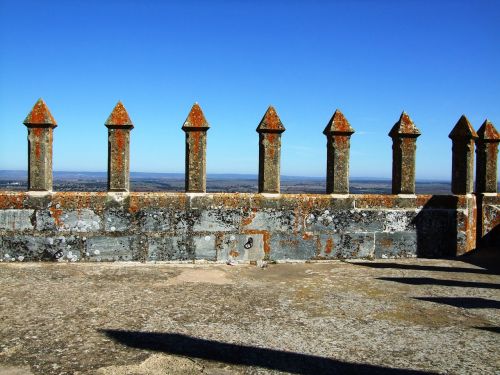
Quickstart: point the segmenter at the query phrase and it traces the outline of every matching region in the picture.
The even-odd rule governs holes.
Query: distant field
[[[54,172],[54,191],[106,191],[107,185],[107,177],[105,172]],[[131,173],[131,190],[136,191],[184,191],[184,175],[177,173]],[[257,192],[257,175],[231,174],[208,174],[207,179],[207,192]],[[323,193],[325,189],[325,178],[310,177],[282,176],[281,183],[281,189],[283,193]],[[391,194],[391,181],[387,179],[353,178],[350,183],[350,192],[356,194]],[[0,171],[0,190],[11,190],[22,191],[27,189],[27,171]],[[416,188],[418,194],[450,194],[450,183],[446,181],[436,181],[427,180],[417,181]]]

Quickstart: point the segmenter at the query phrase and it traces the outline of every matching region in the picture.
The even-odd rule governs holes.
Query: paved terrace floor
[[[491,374],[500,372],[500,278],[498,271],[459,260],[401,260],[288,264],[270,265],[264,269],[249,265],[90,264],[0,263],[0,374],[262,374],[275,373],[320,374],[372,373],[391,374],[447,373],[456,374]]]

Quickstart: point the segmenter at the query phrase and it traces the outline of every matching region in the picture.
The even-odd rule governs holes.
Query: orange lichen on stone
[[[333,249],[333,239],[330,237],[329,237],[326,242],[325,249],[325,254],[331,254]]]
[[[281,133],[285,131],[285,128],[282,123],[276,111],[273,106],[269,106],[260,123],[256,130],[260,133],[268,132],[272,132]]]
[[[307,240],[309,240],[314,237],[313,236],[311,233],[307,232],[306,232],[302,235],[302,239]]]
[[[340,110],[337,109],[334,113],[330,120],[327,124],[323,132],[323,134],[327,135],[332,134],[339,134],[350,135],[354,133],[354,129],[352,128],[350,124]]]
[[[26,193],[22,192],[0,192],[0,209],[18,209],[23,208],[25,199],[26,197]]]
[[[31,111],[25,119],[23,123],[27,126],[32,125],[48,125],[51,127],[56,127],[57,123],[51,114],[45,102],[40,98],[33,107]]]
[[[197,102],[192,107],[182,127],[183,130],[192,129],[205,130],[209,128],[209,125],[205,117],[201,108]]]
[[[116,126],[122,126],[130,128],[133,128],[133,124],[124,106],[120,100],[118,102],[109,116],[105,123],[105,125],[109,127]]]
[[[256,210],[252,210],[249,216],[242,219],[242,226],[246,226],[251,224],[256,215]]]
[[[114,167],[119,170],[122,170],[124,166],[123,165],[123,156],[125,145],[125,134],[121,131],[119,130],[114,133],[116,144],[116,149],[117,147],[115,154],[115,162]]]
[[[388,135],[393,138],[395,137],[399,137],[403,136],[415,138],[421,135],[419,129],[415,125],[407,113],[403,111],[398,121],[394,125]]]
[[[32,130],[34,139],[33,140],[35,151],[35,155],[36,159],[40,159],[41,153],[41,140],[43,129],[41,128],[33,128]]]

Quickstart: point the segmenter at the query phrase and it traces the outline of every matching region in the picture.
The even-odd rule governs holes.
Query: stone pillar
[[[467,194],[473,192],[474,146],[474,140],[477,139],[477,135],[465,115],[463,114],[449,135],[449,137],[452,141],[452,194]]]
[[[130,189],[130,132],[134,126],[123,104],[119,101],[105,123],[105,125],[108,129],[108,191],[123,192],[128,192]]]
[[[497,166],[498,144],[500,141],[500,135],[493,125],[489,120],[485,120],[484,122],[477,132],[478,138],[476,141],[476,152],[477,156],[476,167],[476,193],[497,193]]]
[[[327,160],[326,183],[326,194],[349,194],[349,169],[350,147],[350,138],[354,131],[347,120],[341,112],[337,109],[323,131],[323,133],[327,138]]]
[[[28,127],[28,191],[52,191],[53,185],[52,155],[53,151],[53,130],[57,125],[48,108],[45,102],[40,98],[36,103],[31,111],[23,122]]]
[[[416,140],[421,134],[417,127],[416,127],[407,113],[403,112],[398,120],[392,128],[388,135],[393,139],[392,182],[392,194],[415,194],[415,176],[416,154]]]
[[[190,112],[181,129],[186,133],[185,171],[185,188],[186,192],[206,192],[206,144],[207,132],[209,125],[198,103],[195,103],[192,107]]]
[[[280,193],[280,165],[281,143],[281,135],[285,130],[283,125],[274,108],[270,105],[256,130],[259,134],[259,168],[258,189],[259,193]]]

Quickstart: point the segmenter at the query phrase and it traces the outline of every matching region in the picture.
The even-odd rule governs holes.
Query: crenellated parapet
[[[0,260],[32,260],[55,259],[94,261],[103,260],[173,261],[253,261],[264,259],[272,261],[342,259],[347,258],[444,257],[464,254],[482,244],[498,247],[500,196],[497,192],[497,166],[499,135],[492,123],[486,120],[476,133],[466,116],[462,116],[449,135],[452,141],[452,195],[415,195],[416,140],[421,133],[407,113],[403,112],[388,134],[393,140],[392,195],[349,194],[350,142],[355,130],[342,113],[337,109],[322,132],[327,137],[326,194],[280,194],[281,135],[286,130],[275,109],[270,105],[259,124],[258,193],[206,193],[206,156],[208,123],[200,106],[195,102],[182,126],[186,139],[185,166],[185,193],[134,193],[130,187],[130,133],[134,126],[123,104],[119,101],[105,123],[108,130],[108,193],[52,192],[52,158],[53,130],[57,125],[44,101],[40,98],[24,121],[28,129],[28,192],[0,192]],[[475,195],[474,188],[474,148],[477,153]]]

